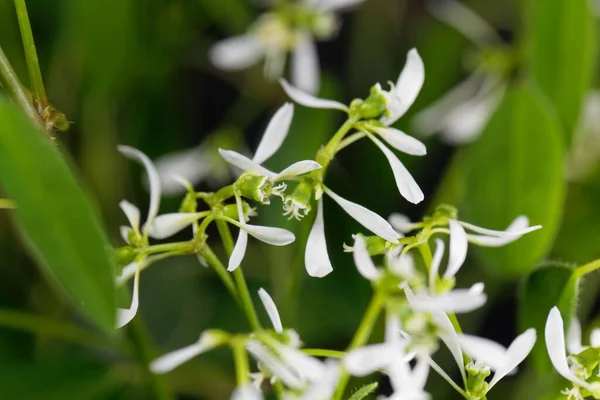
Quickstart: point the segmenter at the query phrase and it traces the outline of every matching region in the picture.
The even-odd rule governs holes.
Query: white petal
[[[395,90],[401,101],[401,107],[394,109],[390,117],[385,117],[380,120],[388,126],[396,122],[410,107],[414,102],[421,89],[424,82],[425,75],[424,64],[416,49],[412,49],[408,52],[406,63],[397,81]]]
[[[393,243],[397,243],[399,238],[401,237],[391,226],[387,221],[378,215],[362,206],[342,198],[326,187],[324,186],[324,190],[342,209],[363,226],[372,232],[384,239]]]
[[[289,166],[282,171],[273,178],[275,181],[288,179],[291,177],[299,176],[318,169],[323,168],[320,164],[315,161],[311,160],[304,160],[295,163]]]
[[[369,134],[369,138],[376,144],[386,157],[392,169],[397,186],[400,193],[405,199],[414,204],[420,203],[424,199],[424,195],[419,186],[409,172],[392,151],[390,150],[377,139],[373,136]]]
[[[219,152],[222,157],[229,163],[247,172],[254,172],[264,176],[271,177],[275,176],[275,173],[272,172],[253,161],[239,153],[231,150],[226,150],[219,148]]]
[[[264,398],[260,390],[251,384],[246,384],[236,388],[231,397],[230,400],[263,400]]]
[[[355,238],[353,254],[354,262],[356,266],[359,273],[365,278],[370,281],[374,281],[378,280],[381,276],[381,271],[376,268],[366,248],[364,241],[360,235],[356,235]]]
[[[157,216],[149,227],[146,227],[149,236],[156,239],[165,239],[175,234],[188,227],[203,214],[198,213],[171,213],[167,214],[164,214]]]
[[[400,319],[396,313],[389,310],[386,312],[385,331],[385,342],[391,344],[396,343],[400,341],[401,329]]]
[[[445,248],[444,242],[440,238],[435,240],[436,245],[430,268],[429,281],[430,288],[435,288],[439,270]],[[434,294],[434,289],[430,291]]]
[[[213,168],[214,160],[218,158],[215,154],[210,154],[202,147],[196,147],[167,154],[156,159],[155,163],[162,185],[163,194],[172,195],[178,195],[186,193],[187,188],[180,183],[176,176],[184,178],[193,185],[197,184],[204,178],[210,175]]]
[[[245,35],[232,37],[217,43],[210,49],[209,56],[211,62],[218,68],[226,70],[239,70],[244,69],[258,62],[264,55],[264,51],[260,43],[253,34],[247,34]]]
[[[142,261],[135,261],[135,274],[133,286],[133,291],[131,304],[128,309],[117,309],[117,314],[116,329],[121,328],[126,325],[134,318],[137,313],[139,305],[139,287],[140,273],[142,266]]]
[[[528,226],[529,222],[526,216],[520,216],[513,220],[506,230],[502,231],[483,228],[463,221],[458,221],[463,227],[469,230],[480,234],[498,237],[508,237],[521,236],[527,233],[540,229],[541,225],[532,226],[530,227]]]
[[[402,253],[402,248],[397,248],[392,250],[387,253],[387,259],[390,270],[396,275],[405,279],[410,280],[416,276],[416,272],[414,259],[411,253]]]
[[[394,213],[389,216],[388,220],[392,227],[397,231],[403,233],[407,233],[413,230],[411,221],[407,216],[399,213]]]
[[[325,276],[332,272],[333,268],[328,254],[324,228],[323,205],[322,197],[318,202],[317,207],[317,214],[308,238],[305,251],[305,268],[310,276],[320,278]]]
[[[600,328],[596,328],[594,329],[593,329],[590,335],[590,346],[595,347],[600,347]]]
[[[292,388],[299,389],[303,386],[303,381],[296,371],[293,370],[281,360],[277,358],[264,346],[259,342],[255,340],[249,340],[247,343],[247,349],[257,360],[264,364],[267,369],[274,375],[281,379],[283,383]]]
[[[413,294],[411,297],[407,292],[407,298],[413,310],[420,311],[425,311],[430,312],[436,310],[442,310],[448,313],[465,313],[470,312],[484,305],[487,298],[483,290],[483,284],[475,284],[469,289],[456,289],[449,292],[438,295],[418,294]]]
[[[421,141],[397,129],[391,128],[371,127],[370,129],[379,135],[392,147],[404,153],[417,156],[422,156],[426,154],[426,147]]]
[[[118,204],[126,216],[129,222],[131,227],[136,230],[139,230],[140,226],[140,211],[136,206],[125,200],[123,200]]]
[[[488,339],[471,335],[459,334],[458,337],[459,342],[463,351],[474,359],[488,366],[494,371],[496,371],[503,367],[506,363],[506,355],[507,349],[503,346],[496,342]]]
[[[573,316],[572,320],[567,333],[567,341],[566,348],[570,354],[577,354],[584,350],[584,346],[582,344],[582,334],[580,322],[576,316]]]
[[[488,391],[501,379],[516,368],[530,353],[536,341],[536,329],[530,328],[516,338],[510,345],[505,354],[504,364],[499,368],[495,372],[493,379],[490,381]]]
[[[221,341],[215,339],[215,337],[209,332],[204,332],[196,343],[187,346],[164,355],[154,360],[150,365],[150,370],[156,374],[167,373],[198,355],[210,350],[221,344]]]
[[[450,236],[450,245],[448,266],[444,274],[445,279],[453,278],[462,266],[467,256],[468,242],[466,233],[463,227],[455,220],[449,220]]]
[[[326,372],[324,364],[318,359],[303,353],[300,351],[290,346],[284,345],[277,346],[277,350],[286,364],[295,370],[299,376],[311,382],[317,382],[323,378],[323,374]]]
[[[320,80],[320,72],[318,56],[316,46],[311,35],[304,31],[300,31],[297,37],[296,48],[292,55],[292,62],[291,67],[292,81],[296,87],[305,92],[310,94],[314,94],[318,92]]]
[[[316,7],[321,11],[325,11],[344,10],[350,8],[355,7],[364,2],[365,0],[318,0],[314,2]]]
[[[385,368],[397,359],[403,356],[396,346],[386,343],[369,345],[350,351],[343,359],[345,368],[354,376],[362,377],[370,374],[378,370]]]
[[[480,94],[464,102],[457,104],[445,115],[440,123],[444,129],[443,137],[447,143],[455,145],[465,144],[472,142],[479,137],[504,94],[504,90],[495,90],[493,91]]]
[[[294,108],[291,103],[286,103],[277,111],[271,119],[264,133],[252,160],[258,165],[262,164],[267,160],[280,148],[288,133],[293,118]]]
[[[161,185],[158,172],[150,159],[142,152],[130,146],[119,145],[117,148],[119,152],[129,158],[140,162],[145,168],[149,183],[150,195],[150,201],[148,215],[146,220],[146,224],[150,224],[156,216],[160,205]]]
[[[345,105],[339,102],[331,100],[318,98],[307,93],[291,85],[284,79],[280,79],[279,81],[282,86],[284,90],[290,98],[299,104],[303,105],[310,108],[332,109],[336,109],[347,112],[349,111],[349,108]]]
[[[466,382],[466,377],[464,367],[464,360],[457,333],[447,314],[440,310],[434,310],[431,314],[434,321],[440,330],[438,335],[448,348],[456,362],[459,368],[463,382]]]
[[[557,307],[553,307],[550,311],[547,320],[545,328],[545,336],[546,344],[550,360],[558,373],[568,380],[586,388],[590,387],[587,383],[576,376],[569,368],[565,351],[565,343],[563,321],[559,311]]]
[[[120,234],[122,238],[126,243],[130,245],[129,235],[133,230],[131,227],[127,226],[120,226]]]
[[[279,313],[277,308],[273,300],[269,294],[261,287],[258,292],[259,296],[275,330],[278,334],[283,332],[283,328]]]
[[[242,229],[240,229],[236,243],[232,252],[229,259],[227,270],[231,272],[237,269],[240,265],[245,255],[246,250],[247,246],[248,234]]]
[[[337,362],[328,361],[325,370],[322,374],[321,379],[304,392],[298,400],[330,400],[335,392],[340,376],[340,368]]]
[[[287,230],[281,228],[260,226],[244,224],[241,228],[254,237],[268,244],[279,246],[283,246],[287,245],[291,243],[296,239],[293,233]]]

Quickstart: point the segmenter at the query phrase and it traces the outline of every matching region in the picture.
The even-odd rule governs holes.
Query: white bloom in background
[[[560,312],[556,306],[550,310],[545,327],[545,335],[546,345],[551,362],[558,373],[573,384],[573,389],[561,392],[568,395],[570,399],[583,399],[580,393],[580,388],[586,389],[595,397],[600,396],[600,385],[597,383],[589,383],[585,381],[591,377],[589,369],[584,365],[580,365],[578,361],[574,356],[584,349],[581,343],[581,330],[578,322],[574,322],[576,326],[570,328],[568,346],[565,342],[563,321]],[[595,329],[592,335],[592,346],[594,347],[600,344],[600,331]],[[568,350],[571,356],[567,357],[566,350]]]
[[[237,131],[227,130],[221,130],[210,135],[195,147],[166,154],[154,160],[162,186],[162,195],[174,196],[186,193],[186,187],[182,185],[177,177],[181,177],[190,182],[193,186],[204,180],[213,186],[219,186],[225,184],[234,176],[234,172],[229,164],[224,161],[217,153],[217,148],[226,146],[241,151],[245,149]]]
[[[309,235],[305,251],[305,267],[309,275],[313,277],[323,277],[330,273],[333,269],[329,258],[325,236],[323,212],[323,201],[322,196],[318,201],[317,215],[314,222]],[[398,234],[386,220],[372,211],[358,204],[349,201],[336,194],[328,188],[323,185],[323,191],[332,199],[350,216],[371,232],[384,239],[393,243],[397,243],[399,238],[403,236]]]
[[[582,335],[581,326],[579,320],[574,316],[569,327],[567,335],[567,340],[566,347],[570,355],[571,354],[577,354],[585,350],[588,346],[584,346],[582,342]],[[600,328],[594,328],[590,334],[589,340],[589,347],[600,348]]]
[[[242,203],[240,198],[236,196],[236,201],[238,210],[239,222],[237,225],[240,229],[238,237],[228,263],[228,271],[233,271],[239,267],[246,251],[248,238],[248,234],[265,243],[277,246],[284,246],[290,244],[296,239],[292,232],[281,228],[260,226],[247,224],[244,216]]]
[[[263,400],[264,398],[261,391],[251,384],[246,384],[239,387],[232,393],[230,400]]]
[[[287,53],[292,53],[291,76],[295,85],[310,93],[317,93],[320,83],[320,71],[315,39],[329,39],[335,35],[339,25],[334,12],[358,5],[365,0],[301,0],[279,13],[275,11],[266,13],[257,19],[245,34],[223,40],[212,47],[209,55],[211,62],[218,68],[225,70],[243,70],[265,59],[264,71],[265,77],[270,80],[277,79],[283,74]]]
[[[594,91],[587,94],[580,123],[575,133],[573,143],[571,148],[567,165],[567,175],[569,180],[576,182],[584,182],[593,176],[593,172],[598,168],[600,160],[600,92]]]
[[[466,79],[451,90],[447,94],[419,113],[414,120],[415,129],[427,137],[438,132],[446,142],[455,145],[465,144],[473,141],[479,137],[492,114],[496,109],[505,92],[506,86],[502,76],[495,74],[480,67]],[[432,14],[461,33],[482,50],[495,45],[500,45],[502,40],[488,23],[468,8],[459,2],[451,0],[433,1],[430,8]]]
[[[542,225],[529,226],[529,219],[525,216],[519,216],[512,221],[506,229],[502,231],[484,228],[459,220],[455,220],[459,225],[467,231],[467,238],[468,242],[481,246],[488,247],[500,247],[506,245],[515,241],[526,234],[542,228]],[[393,213],[388,219],[395,230],[401,233],[407,233],[419,228],[421,224],[415,223],[411,223],[407,217],[398,213]]]
[[[391,83],[391,90],[383,91],[378,83],[375,87],[377,92],[385,98],[386,110],[378,121],[382,124],[372,124],[366,123],[361,125],[361,129],[376,145],[387,159],[392,169],[398,189],[401,195],[410,202],[416,204],[422,201],[424,197],[423,193],[414,179],[394,153],[374,136],[378,135],[391,146],[398,150],[411,155],[421,156],[426,154],[426,149],[423,143],[401,131],[390,126],[403,116],[415,100],[424,82],[424,64],[415,48],[408,52],[406,63],[395,85]],[[350,108],[342,103],[332,100],[317,98],[291,85],[282,79],[280,81],[283,88],[291,99],[298,103],[307,107],[326,109],[335,109],[350,113]]]

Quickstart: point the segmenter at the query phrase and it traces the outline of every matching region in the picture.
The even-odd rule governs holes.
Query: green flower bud
[[[387,252],[391,247],[391,243],[382,238],[378,236],[365,236],[361,234],[356,234],[362,237],[367,250],[370,256],[374,256],[383,254]]]
[[[440,204],[442,205],[437,206],[431,216],[431,218],[436,219],[444,218],[445,219],[457,219],[458,215],[458,213],[457,209],[453,206],[445,204]]]
[[[311,200],[314,188],[314,180],[305,178],[300,181],[294,190],[291,195],[287,195],[284,200],[284,215],[287,216],[289,215],[289,219],[293,218],[300,220],[311,211]]]
[[[590,377],[597,375],[598,369],[600,362],[600,349],[591,347],[589,347],[584,350],[578,354],[569,356],[569,360],[573,366],[576,374],[586,380]]]
[[[244,174],[236,183],[235,190],[241,195],[247,198],[253,199],[263,204],[270,204],[270,196],[275,195],[283,198],[283,192],[285,191],[286,185],[283,183],[275,186],[272,180],[264,176],[248,174]]]
[[[236,204],[228,204],[223,207],[222,211],[222,215],[229,217],[236,220],[239,220],[238,212]],[[251,216],[255,215],[254,209],[246,202],[242,202],[242,209],[245,216]]]
[[[117,266],[118,272],[125,266],[133,262],[137,254],[137,253],[132,247],[128,246],[123,246],[114,250],[114,255],[116,260]]]
[[[358,107],[358,111],[361,119],[377,119],[386,114],[388,107],[388,101],[385,93],[382,89],[380,84],[376,84],[371,88],[370,92],[370,96],[363,102]]]
[[[484,399],[488,389],[488,384],[485,380],[491,373],[490,367],[478,362],[471,362],[466,365],[465,369],[467,373],[467,384],[466,388],[470,399],[475,400]]]
[[[195,193],[191,192],[188,192],[181,203],[179,211],[182,213],[195,213],[197,210],[197,202],[196,200]]]

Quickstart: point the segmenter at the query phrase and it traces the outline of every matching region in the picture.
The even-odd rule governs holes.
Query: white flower
[[[197,342],[166,354],[152,361],[149,367],[152,372],[156,374],[160,374],[169,372],[193,358],[203,353],[211,350],[223,344],[228,340],[227,336],[220,332],[214,331],[205,331],[200,336]]]
[[[394,153],[390,150],[379,140],[374,135],[378,135],[391,146],[398,150],[408,154],[421,156],[426,154],[426,148],[420,141],[390,126],[396,122],[405,113],[415,100],[424,82],[424,69],[423,62],[415,48],[408,52],[406,63],[395,85],[391,83],[391,89],[387,91],[382,90],[379,84],[375,85],[375,91],[385,99],[386,110],[380,117],[381,124],[367,123],[361,124],[360,129],[382,152],[387,159],[392,169],[398,189],[401,195],[410,202],[415,204],[421,202],[424,196],[417,183]],[[302,91],[281,78],[280,83],[290,98],[302,105],[313,108],[336,109],[351,114],[352,110],[345,105],[337,101],[318,98]]]
[[[333,269],[328,253],[325,237],[323,211],[323,201],[322,197],[318,201],[318,206],[317,215],[309,235],[305,251],[305,266],[309,275],[315,277],[323,277],[330,273]],[[377,214],[360,205],[349,201],[336,194],[328,188],[323,185],[323,191],[339,205],[350,216],[370,231],[382,238],[393,243],[397,243],[401,235],[394,231],[390,224]]]
[[[251,384],[247,384],[238,387],[232,394],[230,400],[263,400],[264,398],[261,391]]]
[[[506,85],[501,75],[487,71],[481,66],[465,80],[459,84],[440,99],[418,114],[414,119],[415,128],[424,135],[428,136],[439,132],[446,142],[456,145],[472,142],[479,136],[504,95]],[[481,49],[486,49],[493,45],[502,43],[494,28],[471,10],[459,2],[451,0],[447,1],[435,1],[430,9],[432,14],[461,33]]]
[[[550,359],[557,372],[574,385],[575,393],[579,393],[578,389],[582,388],[587,390],[595,396],[600,396],[600,385],[586,382],[589,377],[585,366],[579,365],[576,359],[571,357],[567,358],[563,321],[560,312],[556,306],[550,310],[545,327],[545,335],[546,345]],[[576,355],[577,351],[582,349],[581,340],[581,331],[578,322],[575,322],[576,326],[570,328],[568,348],[570,355]],[[598,338],[600,331],[595,330],[592,336],[594,343],[591,345],[597,345]],[[571,366],[568,364],[571,360]]]
[[[525,216],[519,216],[513,220],[507,228],[503,231],[493,230],[480,227],[463,221],[455,220],[461,227],[469,231],[466,235],[467,241],[480,246],[489,247],[500,247],[506,245],[515,241],[526,234],[542,228],[542,225],[529,226],[529,219]],[[407,217],[398,213],[393,213],[388,219],[391,225],[400,233],[407,233],[419,228],[420,224],[411,223]],[[458,232],[457,227],[454,232]],[[449,229],[448,233],[453,233]]]
[[[233,271],[239,267],[246,251],[248,238],[248,234],[268,244],[279,246],[284,246],[293,242],[295,239],[294,233],[281,228],[260,226],[247,224],[245,221],[241,199],[236,195],[236,200],[238,211],[239,222],[236,224],[240,229],[238,237],[228,263],[228,271]]]
[[[243,150],[244,146],[237,137],[237,133],[229,130],[221,130],[204,139],[199,145],[195,147],[166,154],[154,160],[162,186],[162,195],[181,195],[187,192],[186,186],[182,185],[179,177],[183,178],[194,186],[204,180],[213,186],[223,185],[233,177],[233,171],[230,165],[223,160],[217,153],[218,146],[226,143],[228,147]]]
[[[226,70],[242,70],[265,58],[264,74],[268,80],[276,79],[282,75],[285,65],[285,60],[288,52],[292,52],[292,61],[291,70],[293,82],[307,92],[314,93],[318,92],[320,81],[320,71],[318,57],[314,38],[329,39],[336,33],[338,24],[333,11],[345,9],[356,5],[365,0],[302,0],[278,13],[275,8],[273,12],[268,12],[259,17],[245,34],[227,39],[218,43],[211,49],[209,54],[211,61],[216,67]],[[312,22],[309,25],[291,22],[306,20],[307,15]]]

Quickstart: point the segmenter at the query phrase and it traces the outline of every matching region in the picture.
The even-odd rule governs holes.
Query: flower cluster
[[[301,106],[339,110],[347,114],[347,120],[312,159],[293,162],[278,173],[264,166],[284,143],[294,117],[294,105],[286,103],[272,117],[253,156],[248,157],[234,150],[219,148],[219,155],[238,172],[235,181],[215,192],[197,192],[192,183],[182,177],[174,178],[186,193],[178,212],[159,214],[161,177],[153,163],[140,151],[124,146],[118,149],[126,156],[140,162],[145,168],[151,195],[150,210],[145,224],[140,228],[140,211],[125,201],[120,204],[131,225],[120,230],[127,245],[118,250],[119,262],[124,266],[117,280],[118,286],[134,278],[132,305],[128,310],[119,310],[118,328],[124,326],[135,316],[139,302],[140,272],[159,259],[194,253],[202,263],[213,268],[245,313],[252,328],[250,333],[234,334],[212,329],[203,332],[197,342],[157,358],[150,367],[154,373],[167,373],[193,357],[219,346],[229,346],[234,354],[238,387],[232,395],[233,399],[262,399],[269,385],[279,398],[313,400],[341,399],[349,376],[364,376],[380,370],[389,376],[394,392],[388,399],[429,399],[425,386],[431,368],[468,400],[484,399],[499,380],[513,372],[533,348],[536,338],[535,329],[524,330],[507,348],[488,339],[462,333],[456,315],[478,310],[487,300],[483,281],[464,289],[457,286],[457,276],[466,260],[469,244],[491,247],[506,245],[541,227],[530,225],[526,216],[519,216],[504,230],[487,229],[459,220],[456,208],[444,204],[417,223],[402,215],[393,213],[387,220],[370,210],[338,195],[326,184],[327,168],[341,150],[365,138],[380,150],[390,165],[399,194],[411,203],[422,202],[424,195],[415,180],[391,148],[412,156],[424,156],[426,152],[425,144],[392,126],[413,104],[424,82],[424,66],[417,50],[408,51],[407,60],[396,82],[386,91],[377,83],[365,99],[355,99],[348,104],[316,97],[282,79],[281,85],[289,97]],[[260,208],[281,202],[283,216],[301,221],[309,216],[316,204],[316,213],[306,245],[305,269],[311,277],[324,277],[333,271],[326,241],[323,203],[325,194],[371,234],[355,233],[352,245],[343,245],[346,251],[352,252],[357,271],[374,287],[373,300],[354,339],[346,351],[306,349],[295,330],[284,328],[273,300],[263,288],[258,295],[271,321],[272,329],[264,329],[256,315],[241,268],[250,236],[270,245],[283,246],[296,241],[293,233],[282,228],[250,224]],[[578,370],[556,368],[577,385],[571,390],[595,393],[588,367],[578,353],[572,362]],[[457,383],[433,360],[441,346],[447,347],[457,364],[461,379]],[[230,260],[223,264],[211,249],[207,229],[214,221]],[[384,342],[367,345],[369,335],[380,312],[385,313],[386,327]],[[152,240],[166,239],[184,230],[191,230],[190,241],[154,244]],[[235,244],[229,228],[235,226],[239,231]],[[256,372],[251,372],[248,354],[256,361]],[[383,265],[378,268],[371,257],[382,257]],[[559,354],[555,351],[549,354],[555,364]],[[448,247],[441,237],[449,235]],[[431,251],[430,242],[435,242],[435,250]]]

